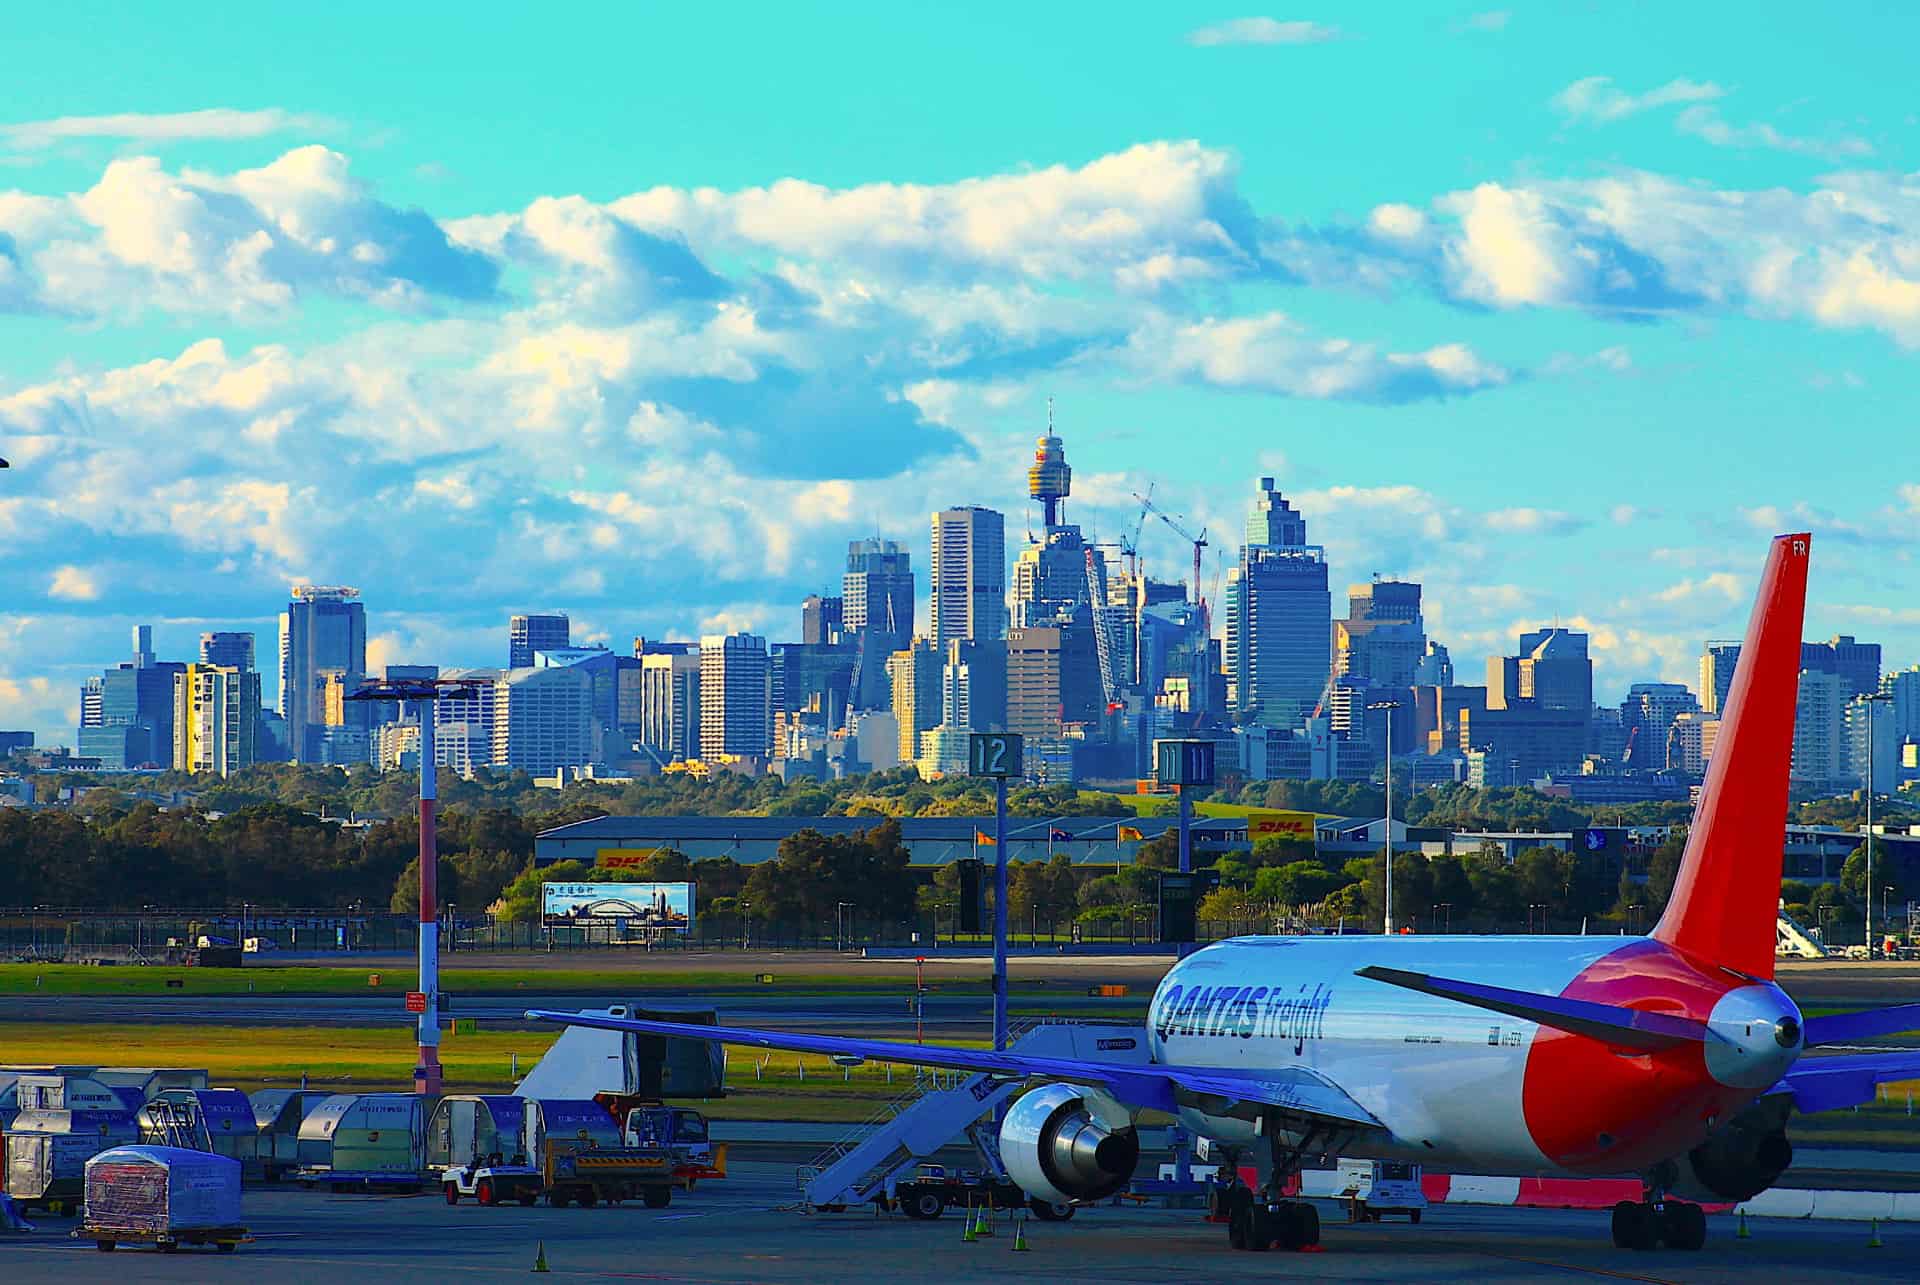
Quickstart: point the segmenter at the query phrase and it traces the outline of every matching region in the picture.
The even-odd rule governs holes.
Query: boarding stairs
[[[1809,935],[1795,920],[1783,913],[1777,916],[1776,956],[1786,958],[1823,959],[1829,957],[1826,949]]]
[[[1002,1181],[1007,1176],[999,1155],[997,1110],[1024,1089],[1026,1077],[918,1068],[913,1088],[891,1101],[797,1171],[796,1180],[808,1208],[841,1208],[864,1204],[891,1193],[893,1186],[938,1151],[965,1136],[981,1157],[983,1172]],[[1145,1029],[1139,1026],[1040,1018],[1011,1027],[1008,1050],[1035,1056],[1088,1057],[1124,1062],[1145,1061]]]

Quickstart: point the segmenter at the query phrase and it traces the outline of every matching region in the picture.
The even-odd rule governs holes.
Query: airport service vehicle
[[[1321,1239],[1315,1206],[1284,1197],[1304,1158],[1324,1154],[1413,1163],[1465,1174],[1640,1177],[1644,1196],[1614,1209],[1612,1236],[1617,1247],[1699,1249],[1706,1235],[1701,1201],[1745,1201],[1773,1184],[1792,1161],[1787,1118],[1872,1101],[1879,1083],[1920,1076],[1920,1051],[1812,1053],[1920,1028],[1920,1004],[1807,1018],[1774,981],[1777,909],[1811,536],[1794,533],[1772,541],[1713,755],[1668,907],[1647,936],[1375,936],[1246,937],[1215,943],[1180,960],[1155,989],[1143,1035],[1112,1055],[1052,1057],[539,1010],[529,1018],[663,1036],[949,1067],[1037,1082],[1004,1115],[998,1140],[1008,1173],[1028,1194],[1066,1202],[1099,1202],[1127,1184],[1139,1159],[1138,1112],[1171,1112],[1193,1133],[1252,1162],[1259,1190],[1240,1187],[1227,1221],[1233,1248],[1311,1247]]]
[[[530,1100],[526,1130],[528,1153],[537,1166],[548,1202],[557,1208],[576,1203],[586,1206],[638,1198],[649,1208],[667,1208],[675,1190],[690,1190],[701,1177],[723,1176],[722,1170],[676,1157],[673,1141],[674,1110],[657,1106],[634,1108],[620,1095],[607,1094],[592,1100]],[[622,1105],[644,1113],[639,1125],[644,1138],[630,1142],[614,1107]],[[706,1134],[704,1118],[688,1111],[698,1122],[700,1134]],[[685,1146],[695,1146],[690,1122]],[[647,1118],[646,1112],[664,1112],[664,1117]]]
[[[726,1144],[712,1142],[707,1120],[700,1112],[689,1108],[667,1106],[658,1101],[632,1095],[600,1094],[595,1097],[622,1125],[622,1143],[629,1148],[665,1149],[672,1158],[674,1179],[690,1192],[697,1181],[726,1177]]]
[[[1013,1182],[995,1179],[990,1175],[965,1170],[951,1171],[938,1163],[919,1166],[910,1178],[895,1184],[892,1191],[893,1206],[910,1218],[921,1220],[939,1219],[948,1207],[967,1209],[984,1208],[994,1210],[1027,1209],[1043,1221],[1058,1221],[1073,1217],[1074,1205],[1064,1202],[1053,1202],[1031,1197]]]
[[[481,1205],[490,1206],[512,1202],[525,1206],[534,1206],[543,1189],[544,1181],[541,1169],[521,1162],[525,1157],[507,1157],[499,1152],[476,1162],[450,1166],[441,1171],[441,1182],[444,1198],[448,1204],[457,1204],[462,1197],[472,1198]]]
[[[439,1171],[442,1191],[447,1203],[456,1205],[463,1196],[488,1206],[511,1202],[533,1205],[544,1187],[540,1168],[528,1162],[527,1127],[531,1114],[529,1099],[508,1095],[453,1095],[440,1099],[427,1126],[427,1168]]]
[[[1339,1164],[1337,1197],[1347,1201],[1350,1222],[1379,1222],[1386,1215],[1403,1215],[1417,1225],[1428,1203],[1421,1186],[1421,1166],[1403,1161],[1359,1160],[1342,1159]]]

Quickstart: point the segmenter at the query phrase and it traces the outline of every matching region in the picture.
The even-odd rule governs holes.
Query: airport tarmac
[[[446,1206],[436,1194],[402,1197],[248,1191],[244,1217],[258,1239],[229,1256],[187,1249],[171,1256],[129,1247],[108,1256],[67,1236],[70,1220],[43,1219],[36,1233],[0,1238],[0,1279],[70,1283],[148,1281],[409,1282],[528,1274],[542,1245],[553,1275],[676,1282],[983,1281],[1041,1277],[1050,1282],[1166,1282],[1273,1278],[1416,1281],[1563,1280],[1580,1276],[1643,1281],[1750,1281],[1795,1278],[1825,1282],[1911,1280],[1920,1277],[1920,1225],[1883,1225],[1880,1248],[1868,1248],[1869,1227],[1858,1223],[1752,1220],[1750,1239],[1736,1239],[1731,1218],[1713,1217],[1706,1250],[1634,1252],[1611,1248],[1606,1213],[1445,1206],[1430,1208],[1423,1223],[1345,1224],[1333,1202],[1322,1202],[1324,1253],[1235,1253],[1197,1211],[1097,1207],[1064,1224],[1029,1223],[1029,1253],[1017,1253],[1004,1223],[994,1238],[967,1245],[956,1213],[929,1224],[860,1212],[807,1216],[793,1210],[793,1172],[790,1166],[739,1164],[731,1178],[677,1198],[669,1209]]]

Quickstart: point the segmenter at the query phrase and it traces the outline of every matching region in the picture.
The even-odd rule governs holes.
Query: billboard
[[[602,848],[597,851],[594,864],[604,869],[633,869],[641,867],[664,849],[656,847],[646,848]]]
[[[619,924],[627,930],[650,928],[684,933],[692,927],[694,906],[694,883],[617,883],[549,882],[542,885],[543,916],[548,925],[577,924]]]
[[[1250,811],[1247,815],[1249,841],[1256,843],[1264,839],[1284,839],[1313,843],[1316,836],[1316,813],[1289,811]]]

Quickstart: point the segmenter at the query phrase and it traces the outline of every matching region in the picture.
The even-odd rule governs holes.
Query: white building
[[[1847,692],[1844,679],[1836,674],[1813,670],[1802,670],[1799,675],[1794,731],[1791,776],[1797,782],[1822,785],[1837,784],[1844,777],[1843,737],[1843,714]]]
[[[640,744],[669,762],[700,758],[701,652],[691,648],[684,653],[644,653],[640,658],[641,671],[640,720]]]
[[[700,758],[717,763],[723,755],[766,756],[770,750],[772,734],[771,701],[771,672],[765,638],[744,633],[703,636],[700,653]]]

